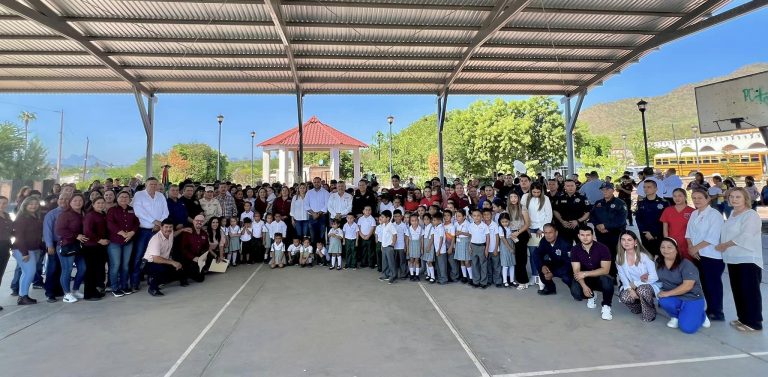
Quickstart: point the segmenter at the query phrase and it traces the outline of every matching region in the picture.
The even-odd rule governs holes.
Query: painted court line
[[[263,266],[265,264],[260,264],[257,268],[224,305],[201,332],[164,376],[164,377],[168,377],[172,376],[196,346],[213,326],[224,312]]]
[[[657,361],[649,362],[606,365],[567,369],[551,370],[495,375],[492,377],[524,377],[541,376],[565,374],[588,372],[622,369],[641,367],[666,365],[688,363],[694,363],[712,361],[735,359],[748,358],[765,352],[758,352],[749,354],[745,353],[717,356],[682,359]]]
[[[31,307],[29,306],[22,306],[21,308],[8,312],[0,316],[0,319],[4,318],[11,315],[19,312],[25,309]]]
[[[422,283],[417,283],[427,298],[458,341],[476,367],[480,372],[482,377],[490,377],[490,374],[464,340],[457,330],[452,324],[442,310],[436,303],[432,296],[427,292]]]

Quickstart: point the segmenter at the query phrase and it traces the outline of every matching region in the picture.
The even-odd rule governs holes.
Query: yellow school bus
[[[655,154],[654,159],[654,167],[663,171],[669,168],[675,168],[679,176],[692,176],[699,170],[706,176],[716,175],[736,177],[741,177],[750,175],[759,179],[766,171],[766,161],[768,154],[768,148],[736,150],[727,152],[717,151],[698,152],[698,159],[696,152],[669,153]]]

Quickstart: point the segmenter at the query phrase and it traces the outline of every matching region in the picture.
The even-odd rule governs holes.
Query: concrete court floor
[[[533,288],[525,291],[491,288],[483,291],[458,284],[442,286],[401,281],[391,286],[378,281],[371,270],[331,271],[323,268],[270,270],[265,266],[240,266],[222,275],[210,275],[206,282],[185,288],[170,283],[163,298],[154,298],[144,292],[117,299],[110,296],[99,302],[46,304],[41,290],[33,290],[31,295],[44,302],[20,308],[7,293],[14,262],[10,262],[0,292],[0,358],[0,375],[91,376],[476,376],[588,375],[593,376],[760,376],[768,372],[768,331],[742,335],[723,322],[689,336],[663,326],[668,319],[661,313],[655,322],[645,325],[614,298],[614,321],[601,321],[598,310],[588,310],[583,302],[574,302],[560,282],[557,296],[539,297]],[[726,317],[735,317],[726,275]],[[763,306],[768,308],[768,285],[763,285]]]

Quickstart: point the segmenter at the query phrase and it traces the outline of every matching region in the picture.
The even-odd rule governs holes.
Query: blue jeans
[[[19,289],[20,280],[22,272],[20,264],[17,263],[17,266],[15,267],[13,276],[10,287],[12,291],[18,293]]]
[[[311,240],[311,244],[315,245],[319,242],[323,242],[323,244],[326,244],[325,239],[326,229],[327,215],[323,215],[315,219],[311,217],[308,221],[309,225],[309,229]]]
[[[132,259],[131,268],[130,283],[133,288],[138,288],[141,280],[141,268],[142,260],[149,242],[154,233],[152,229],[139,228],[135,245],[135,252]]]
[[[113,291],[129,288],[129,270],[131,258],[131,254],[133,249],[133,242],[129,242],[123,245],[114,243],[110,243],[107,250],[108,254],[109,278],[110,286]]]
[[[658,298],[660,306],[673,318],[678,318],[678,326],[681,331],[687,334],[694,334],[702,325],[705,318],[705,301],[703,298],[692,300],[683,300],[675,296]]]
[[[45,268],[46,274],[45,285],[44,283],[46,297],[50,298],[54,298],[62,295],[63,290],[60,284],[61,276],[61,265],[59,259],[56,255],[47,255]]]
[[[37,260],[39,257],[39,250],[31,250],[28,252],[29,258],[25,263],[23,260],[23,256],[19,250],[15,249],[13,252],[14,257],[21,269],[21,274],[20,278],[19,291],[19,296],[28,296],[30,287],[34,279],[36,271]]]
[[[65,294],[69,293],[73,290],[77,292],[84,280],[86,267],[84,258],[80,255],[68,256],[61,256],[61,249],[59,246],[58,255],[61,265],[61,273],[60,282]],[[74,284],[70,287],[71,273],[72,273],[73,263],[76,264],[76,274]]]
[[[309,236],[309,220],[296,220],[295,223],[295,229],[296,237],[302,240],[304,236]]]
[[[528,249],[530,257],[531,277],[539,276],[540,269],[539,264],[540,262],[538,257],[536,257],[538,247],[528,246]],[[535,235],[539,229],[529,229],[530,235]]]

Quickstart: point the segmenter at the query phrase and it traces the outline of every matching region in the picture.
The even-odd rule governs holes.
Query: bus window
[[[759,162],[760,160],[760,155],[758,154],[752,154],[748,157],[750,157],[750,161],[755,162]]]

